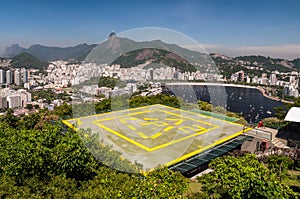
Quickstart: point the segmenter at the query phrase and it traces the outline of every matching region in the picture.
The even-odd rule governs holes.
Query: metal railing
[[[260,129],[255,128],[243,134],[258,138],[267,140],[268,141],[272,141],[272,133],[268,131]]]

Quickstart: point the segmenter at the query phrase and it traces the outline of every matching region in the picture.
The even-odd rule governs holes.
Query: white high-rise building
[[[0,108],[7,108],[7,97],[5,96],[0,96]]]
[[[4,70],[0,69],[0,84],[2,84],[6,82],[5,79],[6,81],[5,75],[6,77],[6,72]]]
[[[8,84],[12,84],[13,83],[13,79],[12,72],[11,70],[7,70],[6,73],[6,83]]]
[[[296,80],[296,77],[295,76],[291,76],[289,77],[289,81],[291,84],[295,84]]]
[[[7,97],[8,105],[9,108],[17,108],[22,106],[21,96],[19,95],[11,95]]]
[[[21,70],[22,82],[24,83],[28,83],[28,70],[24,69]]]
[[[22,84],[21,73],[19,69],[18,69],[14,71],[14,83],[15,85],[20,86]]]
[[[276,85],[277,83],[277,81],[276,74],[271,74],[270,77],[270,85]]]

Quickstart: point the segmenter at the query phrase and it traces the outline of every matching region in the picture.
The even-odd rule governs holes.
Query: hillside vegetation
[[[44,61],[41,60],[28,53],[22,53],[12,58],[10,65],[17,68],[27,68],[41,69],[43,70],[47,68],[49,64],[48,62]]]
[[[132,51],[125,54],[117,58],[112,64],[118,64],[123,68],[128,68],[133,66],[137,66],[137,65],[146,63],[148,61],[152,63],[155,63],[166,66],[174,67],[179,70],[183,72],[195,72],[196,68],[190,63],[186,60],[178,55],[165,50],[149,48],[150,49],[141,49]]]

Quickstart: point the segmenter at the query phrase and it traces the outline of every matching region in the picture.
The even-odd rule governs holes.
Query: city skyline
[[[291,59],[299,57],[300,45],[299,34],[300,30],[299,21],[300,13],[296,11],[300,4],[296,1],[237,1],[232,0],[227,2],[209,1],[192,1],[186,2],[182,1],[144,2],[133,1],[125,2],[121,1],[99,2],[91,0],[86,2],[78,1],[21,1],[15,0],[2,3],[1,8],[2,29],[0,33],[0,55],[6,47],[16,43],[24,47],[36,44],[61,47],[74,46],[80,43],[100,43],[105,40],[111,31],[118,33],[134,28],[149,27],[161,27],[176,30],[194,39],[199,43],[209,52],[221,53],[230,56],[258,54],[267,56]]]

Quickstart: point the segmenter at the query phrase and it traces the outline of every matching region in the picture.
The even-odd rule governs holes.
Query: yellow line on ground
[[[180,115],[179,114],[167,111],[161,110],[163,112],[173,115],[184,118],[194,121],[198,122],[211,126],[217,126],[217,125],[207,122],[200,120],[199,120],[192,118]]]
[[[79,118],[86,118],[100,116],[112,114],[117,113],[128,112],[140,109],[145,109],[149,107],[158,106],[160,105],[149,105],[147,106],[137,107],[133,108],[129,108],[122,110],[112,111],[104,113],[102,113],[91,115],[79,117],[70,119],[68,120],[71,120]],[[147,112],[155,110],[156,109],[151,109],[153,110],[146,110],[143,112]]]
[[[156,133],[150,137],[152,138],[150,139],[155,139],[163,134],[159,132],[157,133]]]
[[[160,106],[171,109],[178,111],[180,111],[184,112],[189,113],[200,116],[207,118],[211,118],[216,120],[223,121],[227,123],[239,126],[243,126],[244,125],[240,124],[237,123],[224,120],[210,116],[207,116],[200,113],[196,113],[194,112],[181,109],[167,106],[163,105]],[[237,117],[236,119],[238,119]]]
[[[240,131],[234,134],[217,141],[204,147],[192,152],[182,156],[169,162],[164,165],[169,166],[184,160],[195,155],[196,155],[201,152],[218,145],[227,141],[242,134],[248,131],[253,129],[251,128],[247,128],[247,129]]]
[[[125,124],[129,122],[126,121],[133,121],[138,119],[134,117],[127,117],[125,118],[124,118],[118,120],[122,122],[121,123]]]
[[[168,118],[165,120],[172,121],[178,121],[174,124],[177,125],[181,124],[184,120],[176,118]]]
[[[151,150],[147,147],[127,137],[122,134],[111,129],[101,124],[97,123],[96,123],[98,126],[116,135],[137,146],[138,146],[147,151],[149,151]]]
[[[82,122],[80,122],[82,121],[78,118],[77,120],[76,118],[77,125],[80,125],[84,123]]]
[[[129,116],[140,114],[151,112],[153,110],[149,110],[149,111],[138,112],[124,115],[117,116],[108,118],[103,118],[98,120],[94,120],[94,121],[99,122],[104,121],[111,120],[119,118],[125,117],[125,120],[135,120],[138,118],[131,117]],[[123,122],[121,121],[122,123],[125,122],[122,118]]]
[[[62,120],[62,122],[70,128],[76,131],[78,130],[74,125],[67,120]]]
[[[189,111],[178,108],[171,107],[162,105],[163,106],[167,108],[172,109],[176,111],[180,111],[189,113],[192,111]],[[198,115],[205,118],[211,118],[211,116],[207,116],[203,114],[199,113],[195,113]]]
[[[129,129],[130,128],[132,130],[136,130],[136,128],[135,127],[131,125],[127,125]]]
[[[147,121],[150,120],[155,120],[155,121],[159,119],[157,118],[142,118]]]
[[[147,139],[149,137],[147,136],[143,133],[142,132],[138,132],[137,134],[144,139]]]
[[[174,128],[174,126],[170,126],[166,128],[162,131],[166,132]]]
[[[176,140],[174,140],[170,142],[165,143],[161,145],[155,146],[157,147],[150,148],[150,151],[152,151],[163,148],[168,146],[182,141],[196,136],[200,135],[212,130],[219,128],[218,126],[202,131],[198,131],[197,133],[186,136]]]

